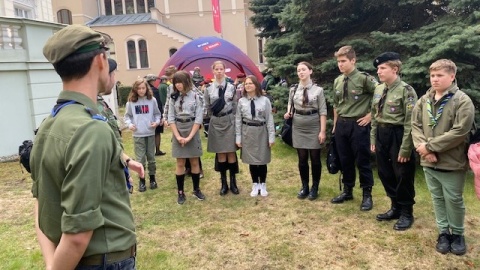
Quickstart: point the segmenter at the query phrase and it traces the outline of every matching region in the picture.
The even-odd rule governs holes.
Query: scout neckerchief
[[[432,130],[438,123],[438,121],[442,115],[444,107],[454,94],[452,93],[450,93],[446,95],[441,102],[441,103],[435,117],[433,116],[432,109],[432,103],[430,98],[428,99],[427,100],[427,111],[428,115],[430,118],[430,122],[429,126],[432,126]]]

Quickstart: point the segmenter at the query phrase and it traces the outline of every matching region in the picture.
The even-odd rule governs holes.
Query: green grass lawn
[[[138,178],[135,174],[135,193],[130,196],[136,223],[138,242],[137,269],[480,269],[480,203],[474,194],[472,176],[469,172],[465,193],[467,212],[465,221],[468,250],[465,256],[441,255],[435,251],[437,234],[430,195],[426,186],[421,168],[417,168],[416,181],[416,204],[414,208],[415,222],[410,230],[399,232],[392,230],[394,222],[376,222],[375,215],[388,210],[389,204],[375,170],[375,184],[373,192],[374,208],[371,212],[360,212],[361,190],[357,185],[354,191],[354,200],[340,205],[332,205],[329,200],[339,193],[338,175],[330,175],[323,166],[319,200],[313,201],[296,199],[296,194],[300,188],[296,152],[278,139],[273,149],[273,158],[268,167],[267,185],[269,197],[250,197],[251,182],[247,165],[241,164],[238,185],[242,193],[238,195],[219,196],[220,181],[218,173],[213,170],[214,155],[205,151],[202,158],[205,177],[201,181],[201,189],[208,198],[204,201],[198,201],[191,195],[192,185],[190,178],[186,179],[187,202],[181,206],[176,204],[175,159],[171,157],[171,131],[167,128],[162,138],[162,149],[167,155],[156,158],[159,189],[138,193]],[[4,189],[0,201],[0,252],[1,269],[43,269],[43,262],[34,230],[33,201],[30,190],[32,182],[28,174],[22,172],[18,162],[0,163],[0,183]],[[125,130],[123,134],[126,153],[134,157],[131,132]],[[202,136],[205,150],[207,140]]]

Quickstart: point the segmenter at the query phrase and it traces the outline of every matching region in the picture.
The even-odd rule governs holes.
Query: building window
[[[32,18],[32,11],[29,9],[21,7],[16,7],[18,6],[14,7],[15,16],[19,18]]]
[[[177,49],[175,48],[171,48],[170,50],[169,48],[169,52],[170,58],[175,52],[176,54]]]
[[[127,43],[127,47],[129,67],[130,69],[143,68],[149,68],[148,50],[147,41],[140,37],[136,37],[138,38],[128,40]]]
[[[147,12],[149,12],[150,8],[155,7],[155,0],[148,0],[148,8]]]
[[[143,0],[136,0],[137,9],[137,13],[147,13],[149,12],[145,10],[145,1]]]
[[[137,68],[137,64],[136,49],[135,41],[130,40],[130,41],[127,42],[128,60],[130,69],[134,69]]]
[[[263,64],[264,63],[263,48],[263,39],[258,39],[258,56],[259,64]]]
[[[125,7],[126,5],[125,11],[126,9],[126,14],[134,14],[135,12],[134,1],[132,0],[124,0],[125,2]]]
[[[115,13],[116,15],[120,15],[124,14],[123,11],[123,5],[122,0],[115,0],[114,3],[115,9]]]
[[[112,15],[112,5],[111,0],[104,0],[105,11],[105,15]]]
[[[149,66],[148,59],[148,55],[147,44],[145,40],[140,40],[138,41],[139,47],[140,64],[141,68],[148,68]]]
[[[72,15],[70,10],[64,9],[62,9],[57,12],[57,20],[59,23],[66,24],[72,24]]]

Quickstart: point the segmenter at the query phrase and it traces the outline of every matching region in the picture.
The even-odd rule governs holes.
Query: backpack
[[[32,140],[24,140],[22,144],[19,147],[19,152],[20,164],[30,173],[31,171],[29,161],[30,163],[30,155],[32,148],[33,144]]]
[[[33,141],[31,140],[24,140],[22,144],[19,147],[19,153],[20,163],[27,171],[27,172],[31,173],[30,163],[30,156],[33,145]],[[51,116],[55,117],[62,108],[68,105],[78,103],[74,101],[63,101],[58,103],[57,103],[51,112]],[[86,107],[86,111],[92,116],[92,119],[100,120],[106,122],[107,119],[103,116],[98,114],[95,114],[91,109]],[[38,127],[34,132],[34,135],[36,135],[38,131]]]

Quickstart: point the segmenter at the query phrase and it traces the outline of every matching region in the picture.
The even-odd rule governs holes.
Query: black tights
[[[297,149],[298,159],[298,165],[302,180],[304,178],[308,179],[309,178],[308,174],[309,170],[308,158],[310,157],[312,170],[312,181],[319,181],[321,176],[321,149]]]
[[[253,184],[254,183],[264,183],[266,182],[267,170],[267,165],[249,165],[250,172]]]

